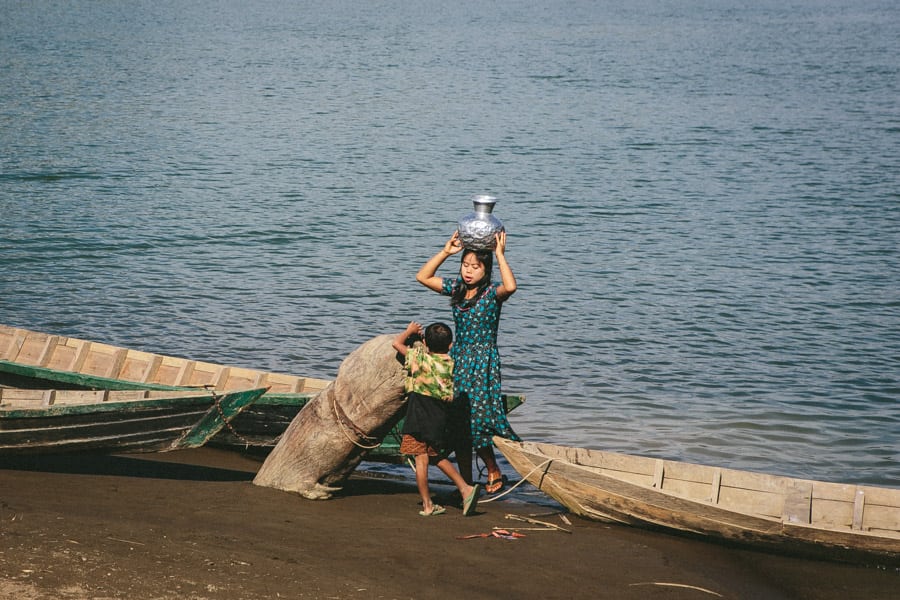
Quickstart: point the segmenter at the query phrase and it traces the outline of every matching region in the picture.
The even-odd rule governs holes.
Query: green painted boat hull
[[[307,402],[316,396],[318,392],[302,393],[269,392],[264,394],[234,417],[229,427],[225,427],[209,440],[210,445],[229,448],[256,455],[266,455],[274,446],[297,414]],[[123,390],[146,389],[164,390],[191,389],[187,387],[143,383],[63,371],[0,360],[0,385],[25,388],[98,389]],[[400,442],[403,423],[402,418],[385,436],[380,446],[368,452],[366,460],[391,463],[402,463],[403,457],[400,452]],[[508,412],[521,405],[525,401],[522,395],[504,395]]]
[[[263,395],[265,388],[232,392],[219,395],[198,390],[193,394],[149,399],[24,407],[0,403],[0,455],[52,454],[93,452],[118,453],[155,452],[194,448],[204,445],[244,409]]]

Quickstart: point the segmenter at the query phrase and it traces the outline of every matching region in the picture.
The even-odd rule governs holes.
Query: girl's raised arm
[[[423,285],[436,292],[440,292],[442,288],[443,278],[436,275],[436,271],[445,260],[450,256],[458,253],[464,248],[458,238],[458,232],[457,230],[445,244],[443,248],[423,265],[418,272],[416,276],[416,280]]]
[[[496,241],[495,253],[501,277],[501,284],[497,290],[497,297],[499,301],[503,301],[513,294],[517,290],[517,285],[515,277],[505,257],[506,235],[506,231],[501,231],[495,235]]]

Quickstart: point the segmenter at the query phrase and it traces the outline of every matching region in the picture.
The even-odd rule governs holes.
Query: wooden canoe
[[[0,385],[28,388],[106,389],[113,390],[145,389],[168,390],[208,386],[220,392],[267,386],[270,390],[236,417],[229,428],[225,428],[211,440],[210,444],[258,454],[268,453],[303,406],[332,382],[327,380],[210,363],[134,350],[106,344],[0,325]],[[399,462],[403,459],[399,452],[401,422],[390,431],[381,445],[367,454],[367,459],[385,462]],[[511,410],[524,402],[524,396],[506,395],[507,409]]]
[[[198,447],[203,445],[239,413],[263,395],[265,388],[218,394],[210,390],[163,391],[149,390],[118,391],[46,390],[0,388],[0,456],[51,453],[95,452],[118,453],[157,452]]]
[[[495,437],[497,447],[517,472],[573,513],[591,519],[663,530],[785,553],[884,566],[900,566],[900,489],[874,486],[823,482],[543,443],[515,442]]]

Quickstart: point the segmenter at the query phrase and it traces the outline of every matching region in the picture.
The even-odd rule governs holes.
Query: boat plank
[[[214,379],[213,387],[220,389],[225,389],[227,382],[228,382],[231,369],[226,366],[221,366],[218,371]],[[249,386],[249,379],[247,383]]]
[[[80,372],[91,350],[91,342],[86,341],[79,344],[73,355],[72,359],[65,370],[76,372]]]
[[[60,337],[54,349],[42,366],[51,369],[65,370],[69,368],[72,364],[76,362],[78,352],[83,344],[80,340],[76,340],[66,337]]]
[[[663,481],[665,474],[665,463],[662,459],[658,459],[654,461],[654,471],[653,478],[652,487],[659,489],[663,489]]]
[[[155,358],[152,354],[132,350],[128,350],[124,360],[120,366],[116,378],[134,381],[140,381],[145,377]]]
[[[721,468],[714,468],[712,482],[711,481],[709,500],[712,504],[717,504],[719,500],[722,470]]]
[[[787,522],[801,524],[810,524],[812,521],[812,484],[808,482],[798,482],[789,488],[783,504],[782,521]]]
[[[16,329],[9,326],[0,325],[0,357],[4,360],[14,360],[17,352],[16,335]]]
[[[189,378],[186,384],[181,384],[200,387],[209,385],[213,385],[220,367],[221,366],[198,361],[190,361],[193,363]]]
[[[231,367],[226,375],[226,378],[223,384],[226,387],[242,387],[251,385],[258,377],[258,372],[254,370],[238,368]]]
[[[162,362],[162,356],[158,355],[152,355],[145,365],[145,370],[139,375],[138,381],[145,383],[152,381],[155,378],[160,366]],[[262,385],[257,387],[263,387]]]
[[[128,354],[128,349],[120,348],[113,352],[107,372],[104,376],[108,378],[121,378],[119,375]]]
[[[59,337],[52,335],[47,337],[43,348],[40,355],[37,360],[37,365],[44,367],[49,363],[59,342]]]
[[[107,377],[114,358],[114,353],[120,348],[94,342],[91,347],[79,373],[89,375],[100,377]]]
[[[151,382],[155,384],[177,386],[178,376],[187,360],[182,358],[168,356],[164,356],[158,369]]]
[[[900,531],[900,510],[895,506],[890,506],[878,505],[871,503],[867,500],[863,517],[863,522],[862,529],[867,530],[872,530],[891,531],[896,532]]]
[[[12,356],[11,360],[31,365],[37,365],[47,341],[48,335],[44,334],[39,334],[33,335],[29,333],[25,333],[22,337],[17,337],[14,347],[17,351]]]

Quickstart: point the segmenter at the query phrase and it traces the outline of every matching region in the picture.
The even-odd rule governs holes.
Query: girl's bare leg
[[[486,489],[489,493],[493,493],[499,490],[502,486],[502,474],[497,463],[492,445],[486,447],[477,449],[476,452],[485,464],[488,471],[488,483]]]

